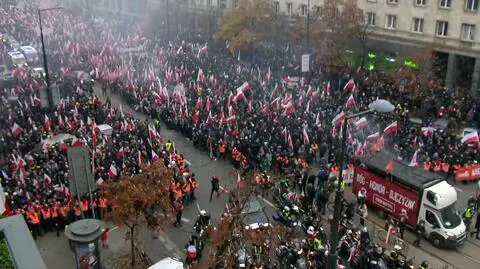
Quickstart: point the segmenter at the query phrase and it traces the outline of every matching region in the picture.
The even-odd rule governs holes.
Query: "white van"
[[[111,136],[113,129],[110,125],[106,124],[100,124],[102,125],[97,125],[97,127],[101,133],[107,136]]]
[[[183,263],[173,258],[166,258],[162,260],[161,260],[148,268],[149,269],[183,269],[184,267]]]
[[[19,67],[26,64],[26,60],[24,56],[21,52],[17,51],[10,51],[12,52],[8,52],[9,61],[13,66],[18,67]]]
[[[31,64],[39,62],[39,56],[38,52],[34,47],[30,46],[22,46],[21,49],[22,52],[26,58],[27,62]]]

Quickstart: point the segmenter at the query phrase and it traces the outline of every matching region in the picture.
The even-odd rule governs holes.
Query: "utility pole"
[[[166,0],[166,10],[167,14],[165,15],[167,15],[166,19],[167,29],[167,37],[171,36],[170,35],[170,21],[169,19],[170,15],[169,4],[169,0]]]

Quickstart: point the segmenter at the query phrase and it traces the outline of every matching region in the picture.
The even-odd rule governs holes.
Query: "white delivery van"
[[[101,133],[107,136],[111,136],[113,129],[110,125],[106,124],[100,124],[102,125],[97,125],[97,127]]]
[[[8,52],[8,59],[11,64],[16,67],[18,67],[26,64],[26,60],[24,56],[21,52],[17,51],[10,51],[12,52]]]
[[[156,263],[148,268],[149,269],[183,269],[184,267],[183,263],[173,258],[165,258]]]

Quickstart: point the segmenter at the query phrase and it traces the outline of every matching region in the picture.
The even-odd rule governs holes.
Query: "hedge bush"
[[[5,239],[1,239],[0,242],[0,268],[5,269],[15,269],[13,262],[7,243]]]

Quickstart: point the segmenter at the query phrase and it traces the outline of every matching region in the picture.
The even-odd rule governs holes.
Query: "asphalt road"
[[[210,179],[213,174],[219,176],[221,186],[228,190],[235,186],[236,177],[228,177],[232,167],[228,162],[212,160],[208,154],[195,148],[191,142],[175,131],[166,129],[162,124],[161,134],[164,140],[171,139],[177,148],[191,164],[191,169],[195,174],[199,183],[199,189],[196,193],[198,203],[201,208],[211,213],[213,222],[218,220],[225,207],[227,195],[223,194],[219,197],[214,197],[212,202],[209,202],[210,190]],[[198,213],[197,207],[195,203],[185,207],[183,218],[183,227],[179,228],[172,227],[162,236],[158,239],[153,239],[148,231],[142,230],[141,239],[144,249],[154,262],[168,256],[184,259],[183,248],[193,230],[193,225]],[[472,269],[480,268],[480,258],[478,254],[480,250],[480,240],[469,238],[469,242],[456,250],[440,250],[425,242],[421,247],[427,251],[419,256],[428,256],[433,255],[449,262],[459,268]],[[48,268],[73,268],[69,266],[65,267],[66,264],[73,265],[74,255],[64,246],[69,246],[61,239],[56,239],[53,235],[49,235],[45,238],[40,239],[37,243]],[[463,209],[469,196],[473,194],[476,187],[473,183],[469,185],[455,184],[459,195],[458,207]],[[121,104],[125,112],[130,112],[139,119],[146,119],[145,115],[135,112],[121,101],[120,96],[116,94],[109,94],[112,104],[117,107]],[[266,199],[258,197],[258,199],[265,208],[266,216],[271,217],[275,210],[273,204]],[[122,237],[123,229],[121,228],[113,232],[111,236],[115,241]],[[369,218],[383,226],[384,221],[371,212]],[[97,96],[104,100],[100,86],[96,85],[94,89]],[[408,232],[406,237],[408,241],[413,242],[413,233]],[[117,244],[123,244],[120,240]],[[418,261],[422,257],[416,257]]]

